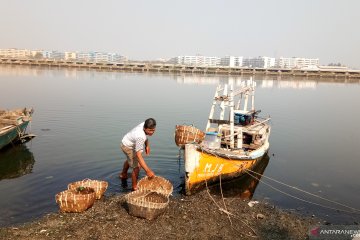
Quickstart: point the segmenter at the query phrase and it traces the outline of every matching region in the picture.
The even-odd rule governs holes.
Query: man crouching
[[[146,136],[151,136],[154,134],[156,126],[156,122],[154,118],[149,118],[143,122],[138,125],[125,135],[122,140],[121,148],[128,159],[124,162],[123,169],[119,176],[124,184],[128,178],[127,173],[130,166],[133,169],[131,177],[132,179],[132,190],[137,190],[137,181],[140,169],[141,168],[145,169],[146,174],[149,178],[153,178],[155,175],[153,171],[148,167],[142,155],[143,150],[145,144],[145,154],[148,155],[150,154],[150,149],[149,142]]]

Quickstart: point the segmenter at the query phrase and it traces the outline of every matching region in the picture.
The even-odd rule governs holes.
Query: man
[[[127,174],[129,167],[133,168],[131,177],[132,179],[132,190],[137,190],[137,181],[140,169],[141,168],[145,169],[146,174],[149,178],[153,178],[155,175],[153,171],[148,167],[142,155],[145,144],[145,154],[148,155],[150,154],[150,149],[149,142],[146,136],[151,136],[154,134],[156,126],[156,121],[152,118],[148,118],[145,122],[141,123],[125,135],[122,140],[121,148],[128,159],[124,162],[123,169],[119,176],[121,178],[122,182],[126,184]]]

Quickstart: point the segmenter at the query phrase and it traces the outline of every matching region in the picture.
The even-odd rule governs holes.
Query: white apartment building
[[[53,59],[60,60],[65,59],[65,53],[63,52],[56,51],[52,51],[52,52],[51,54]]]
[[[250,58],[245,58],[243,61],[243,66],[245,66],[255,68],[270,68],[275,66],[275,58],[268,57],[262,56],[258,56],[260,57]]]
[[[230,56],[226,56],[222,58],[221,57],[220,64],[222,66],[235,67],[239,67],[243,65],[243,57]]]
[[[109,62],[126,62],[128,60],[126,56],[123,56],[119,54],[115,53],[109,53]]]
[[[179,56],[172,58],[168,61],[169,63],[185,65],[200,66],[216,66],[220,65],[220,60],[222,60],[218,57],[197,56],[196,56]]]
[[[95,56],[94,52],[78,52],[77,55],[77,60],[82,61],[88,62],[92,62],[94,59],[94,54]]]
[[[77,55],[77,60],[81,61],[94,62],[124,62],[128,60],[126,56],[123,56],[119,54],[115,53],[111,53],[93,52],[78,52]]]
[[[11,49],[0,49],[0,57],[18,58],[27,58],[32,56],[31,51],[26,49],[19,49],[13,48]]]
[[[77,53],[75,52],[65,52],[64,55],[65,60],[76,60],[77,58]]]
[[[31,57],[39,58],[43,58],[43,51],[41,50],[32,50],[30,51],[31,53]]]
[[[276,63],[276,67],[283,68],[290,68],[288,69],[296,68],[300,68],[312,66],[318,66],[319,64],[319,60],[318,58],[314,59],[308,58],[300,58],[296,57],[288,58],[281,57],[277,59]]]
[[[55,51],[51,51],[45,50],[43,51],[42,52],[43,58],[49,59],[53,59],[60,60],[65,59],[65,53],[63,52]]]
[[[94,62],[109,62],[109,54],[107,53],[98,52],[94,52]]]

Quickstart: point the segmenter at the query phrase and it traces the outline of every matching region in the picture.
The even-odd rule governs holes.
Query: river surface
[[[150,74],[113,72],[86,70],[9,66],[0,66],[0,108],[34,107],[35,111],[30,129],[37,137],[23,146],[11,147],[0,153],[0,226],[6,226],[33,220],[47,213],[59,211],[53,196],[66,188],[68,183],[88,178],[105,180],[110,183],[107,194],[127,192],[121,186],[118,174],[125,158],[119,148],[123,134],[150,116],[155,118],[158,123],[156,133],[150,138],[151,154],[145,159],[155,173],[169,179],[174,185],[176,198],[183,182],[183,161],[179,159],[179,151],[174,142],[175,124],[192,124],[201,129],[205,127],[215,89],[218,83],[239,82],[241,77]],[[257,88],[255,101],[256,109],[261,109],[263,116],[271,116],[272,131],[270,139],[269,159],[263,176],[254,193],[253,199],[265,199],[277,206],[300,213],[320,217],[332,223],[343,224],[353,224],[360,221],[360,154],[360,84],[357,80],[350,83],[344,81],[328,82],[317,79],[261,79],[255,77]],[[271,178],[325,198],[320,199],[280,184]],[[336,204],[323,199],[328,199],[342,204]],[[140,177],[145,176],[142,170]]]

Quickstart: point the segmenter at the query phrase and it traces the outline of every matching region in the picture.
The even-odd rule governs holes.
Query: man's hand
[[[146,146],[145,149],[145,154],[148,155],[150,154],[150,146]]]
[[[146,173],[149,179],[151,179],[155,177],[155,175],[153,171],[149,169]]]

